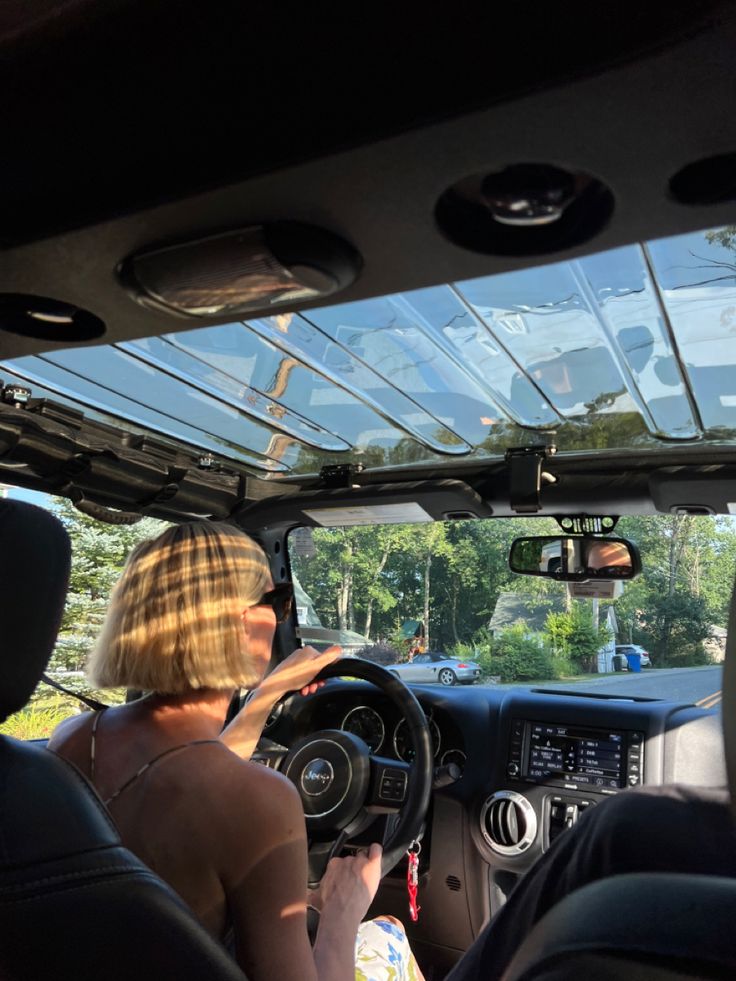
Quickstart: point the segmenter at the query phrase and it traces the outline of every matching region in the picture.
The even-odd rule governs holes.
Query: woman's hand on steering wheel
[[[322,653],[309,645],[297,649],[274,668],[263,680],[258,687],[262,691],[273,697],[274,703],[288,693],[297,691],[304,695],[312,694],[325,683],[314,681],[315,676],[324,668],[341,658],[343,653],[339,646],[332,646]]]
[[[296,650],[273,670],[251,693],[245,705],[238,714],[221,733],[220,739],[232,751],[243,759],[250,759],[260,739],[267,719],[274,706],[288,693],[298,691],[303,695],[312,694],[325,683],[313,680],[318,673],[341,657],[342,649],[334,646],[322,653],[309,646]]]
[[[334,904],[336,909],[343,916],[354,917],[358,924],[363,920],[376,894],[381,877],[382,846],[374,842],[368,850],[362,850],[352,856],[337,857],[330,860],[318,887],[309,893],[308,902],[322,913],[329,912],[330,904]]]

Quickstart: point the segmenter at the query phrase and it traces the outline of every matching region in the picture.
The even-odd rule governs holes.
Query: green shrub
[[[551,677],[555,679],[561,679],[573,676],[577,673],[575,667],[567,655],[560,653],[556,654],[552,651],[552,669],[553,673]]]
[[[448,653],[451,657],[468,660],[477,660],[480,653],[479,649],[471,643],[460,642],[448,648]]]
[[[579,602],[573,602],[569,611],[556,613],[552,612],[548,614],[545,626],[546,633],[556,658],[566,662],[573,671],[593,672],[596,668],[598,651],[608,643],[611,638],[609,629],[604,625],[596,627],[592,617],[592,612],[587,605]]]
[[[499,674],[503,682],[542,680],[550,680],[557,677],[555,659],[551,650],[541,637],[529,634],[524,624],[517,624],[501,632],[496,638],[493,653],[490,658],[492,670],[488,673]]]
[[[27,706],[0,724],[0,734],[7,735],[20,740],[39,739],[47,739],[63,720],[86,709],[76,698],[56,691],[40,683]],[[87,695],[107,705],[119,705],[125,702],[126,693],[125,689],[90,690],[74,681],[68,682]]]
[[[478,652],[473,658],[479,666],[483,677],[487,677],[501,675],[498,658],[494,658],[490,650],[486,649]]]
[[[715,663],[704,647],[702,643],[698,644],[694,644],[687,648],[681,648],[676,655],[670,657],[669,664],[674,667],[678,667],[701,666]]]

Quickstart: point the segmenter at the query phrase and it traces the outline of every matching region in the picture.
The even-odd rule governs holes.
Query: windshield
[[[640,548],[643,572],[635,581],[616,583],[611,600],[572,597],[566,584],[545,578],[516,575],[508,569],[507,555],[514,537],[560,534],[554,519],[501,519],[300,529],[289,537],[291,568],[297,591],[297,613],[303,642],[322,648],[338,642],[348,654],[375,660],[411,683],[517,685],[688,701],[714,707],[719,704],[730,591],[736,565],[736,520],[728,517],[665,515],[621,518],[614,532],[635,542]]]

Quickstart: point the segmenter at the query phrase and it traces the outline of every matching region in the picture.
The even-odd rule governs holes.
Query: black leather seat
[[[243,981],[244,975],[222,948],[197,922],[182,901],[157,877],[122,846],[116,830],[94,790],[75,768],[38,744],[26,744],[0,736],[0,977],[5,981],[35,981],[70,978],[109,981],[153,978],[157,981]],[[0,720],[25,705],[50,657],[61,617],[69,573],[70,549],[67,534],[55,518],[38,507],[0,499],[0,614],[3,624],[3,644],[0,653]]]
[[[504,976],[504,981],[677,981],[685,979],[736,979],[736,881],[728,878],[660,873],[618,876],[595,882],[575,892],[553,908],[536,926],[518,952]]]

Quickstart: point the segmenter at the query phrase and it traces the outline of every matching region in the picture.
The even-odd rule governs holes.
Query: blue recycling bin
[[[638,653],[627,653],[626,655],[629,671],[636,672],[641,672],[641,655]]]

